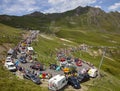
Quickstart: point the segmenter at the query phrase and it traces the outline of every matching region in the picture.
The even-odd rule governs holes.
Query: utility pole
[[[104,48],[101,60],[99,64],[98,73],[98,77],[100,77],[100,69],[103,62],[104,57],[106,52],[106,48]]]

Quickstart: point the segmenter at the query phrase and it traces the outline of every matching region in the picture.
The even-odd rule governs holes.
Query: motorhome
[[[48,85],[50,90],[54,91],[62,89],[63,87],[67,85],[68,82],[65,76],[63,75],[57,75],[53,77],[49,80],[49,81]]]

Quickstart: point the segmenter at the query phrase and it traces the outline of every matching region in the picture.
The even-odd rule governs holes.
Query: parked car
[[[72,76],[68,78],[68,84],[72,86],[76,89],[80,89],[81,88],[80,83],[77,78],[78,77],[74,77]]]
[[[35,75],[30,73],[31,72],[26,72],[23,76],[24,78],[32,81],[37,84],[41,84],[40,78],[36,76]]]
[[[55,70],[57,69],[58,65],[56,64],[51,64],[49,65],[50,67],[48,68]]]
[[[11,57],[12,56],[8,56],[5,61],[6,62],[12,62],[13,61]]]
[[[53,77],[48,81],[48,88],[53,91],[57,91],[61,89],[65,86],[66,86],[68,82],[65,76],[63,75],[57,75]]]
[[[14,63],[10,62],[5,62],[5,67],[10,71],[16,71],[16,67],[15,67]]]
[[[85,74],[78,74],[77,78],[79,81],[80,82],[84,82],[89,80],[90,79],[90,75],[89,77],[88,73],[83,73]]]
[[[75,62],[77,66],[82,66],[82,59],[81,61],[78,57],[77,59],[76,57]]]
[[[22,55],[19,59],[20,62],[23,63],[27,63],[26,58],[23,56]]]
[[[67,61],[65,58],[61,58],[60,61],[60,65],[61,67],[65,67],[68,62]]]
[[[30,68],[37,70],[44,71],[45,69],[44,65],[40,63],[35,63],[31,65],[30,64]]]

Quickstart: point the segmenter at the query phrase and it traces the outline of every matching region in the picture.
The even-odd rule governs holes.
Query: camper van
[[[52,77],[49,81],[48,85],[50,90],[54,91],[62,89],[65,85],[67,85],[68,82],[65,76],[61,75],[57,75],[53,77]]]
[[[97,76],[97,69],[96,68],[92,68],[90,69],[89,69],[88,73],[90,77],[94,77],[93,78]]]

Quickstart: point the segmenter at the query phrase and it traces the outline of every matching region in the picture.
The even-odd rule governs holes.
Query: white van
[[[90,77],[94,77],[93,78],[97,76],[97,69],[96,68],[92,68],[90,69],[89,69],[88,73]]]
[[[66,84],[67,86],[67,82],[68,82],[65,76],[61,75],[57,75],[53,77],[49,80],[49,81],[48,85],[50,90],[54,91],[62,89]]]
[[[15,67],[14,63],[10,62],[6,62],[8,63],[5,62],[5,66],[9,71],[16,71],[16,67]]]

